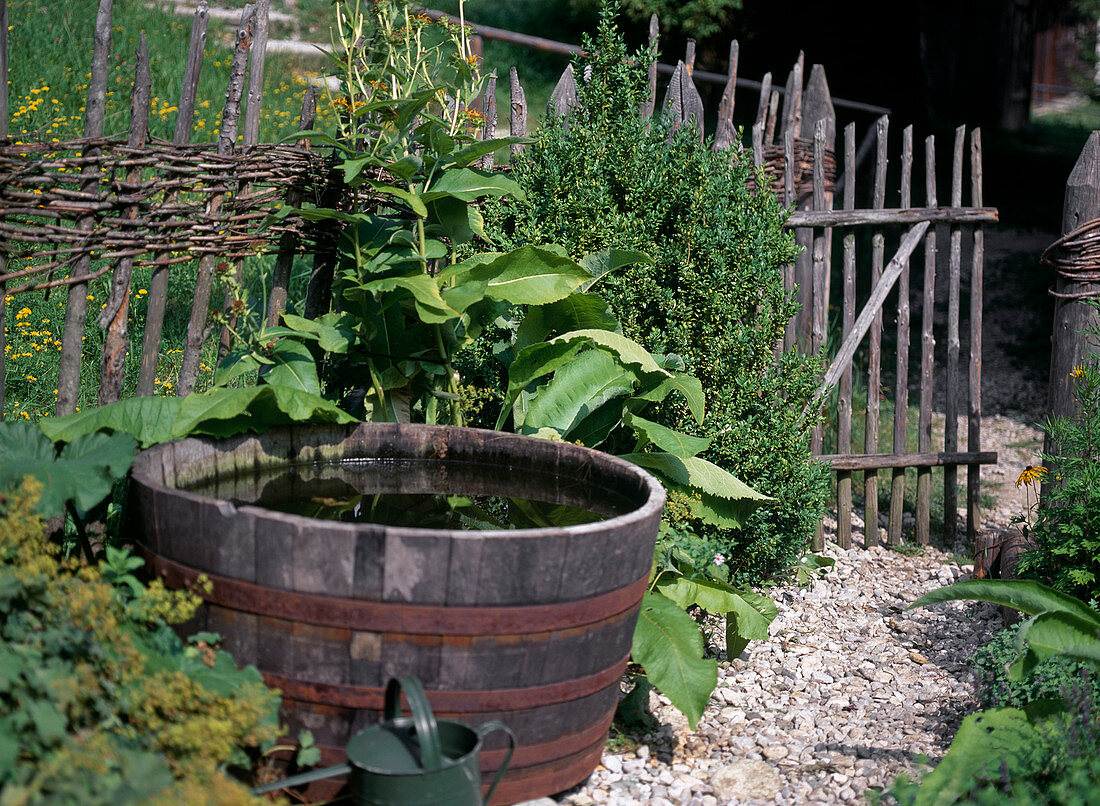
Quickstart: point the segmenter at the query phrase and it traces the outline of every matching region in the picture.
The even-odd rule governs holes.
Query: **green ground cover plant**
[[[614,22],[616,5],[610,2],[604,12],[596,40],[587,42],[590,61],[579,64],[580,72],[591,69],[591,79],[579,88],[580,102],[566,119],[551,119],[512,167],[512,175],[525,191],[526,201],[501,202],[486,212],[490,237],[505,246],[560,242],[574,257],[606,249],[640,250],[652,256],[652,262],[635,264],[602,280],[601,288],[625,334],[656,354],[674,355],[702,382],[709,414],[702,427],[693,425],[684,406],[668,403],[658,419],[665,425],[712,439],[702,455],[777,500],[756,512],[741,529],[723,531],[702,524],[695,530],[715,554],[726,554],[734,583],[758,582],[799,559],[824,507],[828,474],[809,458],[809,434],[814,419],[801,411],[813,393],[817,362],[792,352],[775,359],[772,351],[795,307],[783,289],[780,267],[794,257],[794,244],[782,230],[783,214],[771,194],[749,190],[754,167],[737,152],[717,154],[698,141],[691,126],[676,131],[660,118],[641,120],[636,113],[645,92],[646,52],[630,55]],[[487,348],[471,354],[471,372],[493,376]]]

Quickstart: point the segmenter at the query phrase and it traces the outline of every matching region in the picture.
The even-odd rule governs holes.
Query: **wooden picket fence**
[[[863,473],[864,522],[878,525],[879,471],[891,470],[888,541],[902,540],[905,468],[917,468],[916,540],[927,544],[930,532],[931,468],[944,467],[944,528],[955,535],[958,467],[967,467],[967,531],[972,539],[979,525],[980,466],[997,460],[995,454],[980,451],[983,225],[997,220],[997,210],[982,206],[980,131],[970,131],[970,204],[963,204],[965,128],[955,132],[949,205],[938,203],[935,140],[924,140],[925,204],[913,201],[914,138],[911,126],[903,131],[897,204],[887,206],[888,116],[870,122],[858,148],[856,122],[843,127],[843,160],[836,159],[837,106],[861,115],[886,111],[870,105],[833,99],[820,64],[808,71],[800,54],[781,90],[767,73],[758,83],[737,76],[739,43],[732,43],[712,148],[747,149],[791,214],[786,225],[805,249],[795,264],[784,269],[784,283],[802,305],[777,349],[829,350],[829,312],[839,309],[839,343],[822,383],[821,400],[837,392],[827,425],[814,434],[813,449],[837,473],[838,543],[851,545],[853,473]],[[339,176],[306,145],[276,147],[257,143],[270,0],[245,4],[238,29],[218,144],[195,146],[188,143],[206,32],[208,0],[201,0],[195,13],[174,141],[148,143],[148,56],[139,59],[133,94],[130,134],[125,143],[102,139],[111,3],[101,0],[89,86],[86,136],[61,157],[59,144],[38,144],[36,149],[0,141],[0,238],[56,244],[34,268],[8,272],[6,254],[0,251],[0,295],[67,285],[68,295],[58,383],[57,414],[71,413],[76,405],[92,258],[111,258],[112,294],[100,323],[108,333],[101,360],[100,405],[118,399],[123,379],[130,272],[136,260],[154,266],[137,394],[151,395],[167,297],[169,270],[198,272],[177,390],[182,395],[194,389],[202,347],[213,334],[208,319],[216,266],[231,270],[248,254],[264,251],[278,254],[268,308],[271,323],[285,308],[291,260],[312,238],[314,263],[304,308],[308,317],[328,310],[335,255],[318,245],[333,242],[292,217],[269,229],[257,226],[275,206],[309,200],[329,207],[340,199]],[[683,59],[663,71],[672,74],[658,108],[657,64],[649,69],[649,98],[640,115],[659,109],[678,126],[694,126],[703,137],[704,104],[697,88],[695,68],[693,43]],[[883,346],[884,310],[896,307],[893,441],[879,445],[880,391],[888,350]],[[852,451],[855,360],[862,346],[867,391],[862,453]],[[529,111],[520,78],[513,67],[509,76],[509,132],[526,134]],[[573,66],[567,67],[550,99],[550,111],[563,116],[579,101]],[[738,87],[756,94],[748,144],[742,145],[734,120]],[[918,286],[921,317],[919,374],[910,363],[911,293]],[[946,325],[935,317],[945,304],[936,269],[938,228],[947,230]],[[961,369],[962,288],[969,288],[969,349],[965,397]],[[495,74],[485,95],[483,137],[497,136]],[[918,389],[917,450],[905,447],[911,385]],[[857,206],[862,165],[874,151],[869,208]],[[933,440],[933,390],[944,388],[945,433]],[[871,265],[857,269],[859,230],[871,230]],[[7,25],[0,25],[0,83],[6,86]],[[235,147],[247,69],[248,99],[241,150]],[[306,92],[300,126],[311,128],[316,94]],[[966,406],[967,449],[960,452],[957,418]],[[945,330],[947,351],[941,366],[934,351],[936,333]],[[839,289],[831,283],[834,251],[842,262]],[[6,96],[0,99],[0,135],[6,135]],[[825,433],[835,433],[835,453],[824,455]],[[865,545],[878,542],[878,528],[868,528]],[[866,302],[857,313],[857,290],[866,286]],[[36,204],[28,202],[28,185],[42,193]],[[659,44],[656,17],[650,27],[651,45]],[[0,413],[4,397],[4,367],[0,363]],[[887,243],[898,245],[887,263]],[[912,259],[923,242],[923,260]],[[964,267],[964,235],[970,256]]]

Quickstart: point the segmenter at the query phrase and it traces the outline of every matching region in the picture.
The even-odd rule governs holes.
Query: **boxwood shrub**
[[[594,289],[607,298],[626,333],[654,353],[677,353],[704,384],[709,414],[700,432],[715,437],[707,457],[776,500],[758,511],[742,529],[722,532],[696,525],[706,544],[727,555],[734,581],[754,583],[780,570],[799,557],[822,512],[827,490],[827,474],[809,454],[809,434],[816,420],[801,415],[815,388],[818,361],[793,351],[775,359],[774,349],[797,306],[783,288],[781,267],[797,255],[792,237],[781,228],[786,215],[768,189],[753,190],[754,168],[748,151],[713,152],[690,125],[677,130],[659,117],[640,119],[637,110],[645,95],[648,52],[629,54],[614,21],[615,3],[606,4],[596,41],[585,44],[591,59],[577,64],[580,103],[566,118],[551,117],[537,133],[537,141],[512,162],[512,174],[528,193],[525,204],[499,204],[486,212],[490,233],[499,245],[510,248],[523,243],[561,243],[575,258],[606,248],[640,249],[654,259],[608,276]],[[685,412],[669,407],[663,414],[669,425],[689,430],[694,426]]]

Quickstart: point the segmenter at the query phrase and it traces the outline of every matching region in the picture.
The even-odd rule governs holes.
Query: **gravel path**
[[[962,603],[909,612],[904,609],[917,595],[960,579],[971,571],[935,549],[915,558],[882,548],[841,550],[831,545],[825,552],[838,561],[832,572],[808,587],[789,585],[773,591],[780,610],[769,641],[752,645],[739,659],[727,660],[719,645],[719,685],[699,726],[692,732],[681,715],[655,694],[651,703],[662,727],[644,736],[636,751],[606,755],[599,770],[581,787],[539,804],[629,804],[709,806],[731,803],[747,804],[862,803],[865,789],[883,786],[900,773],[918,770],[919,755],[940,759],[963,716],[973,708],[966,656],[987,633],[999,626],[995,607]]]

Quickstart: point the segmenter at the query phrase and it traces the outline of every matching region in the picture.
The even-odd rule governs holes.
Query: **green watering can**
[[[351,802],[357,806],[482,806],[479,753],[484,735],[499,730],[508,734],[510,746],[483,802],[488,802],[507,767],[515,748],[515,737],[506,726],[497,722],[487,722],[476,730],[457,722],[435,719],[421,683],[414,677],[389,680],[385,695],[384,721],[355,735],[347,746],[348,763],[315,770],[252,789],[254,795],[350,773]],[[402,715],[399,700],[401,689],[405,692],[412,714],[409,718]]]

